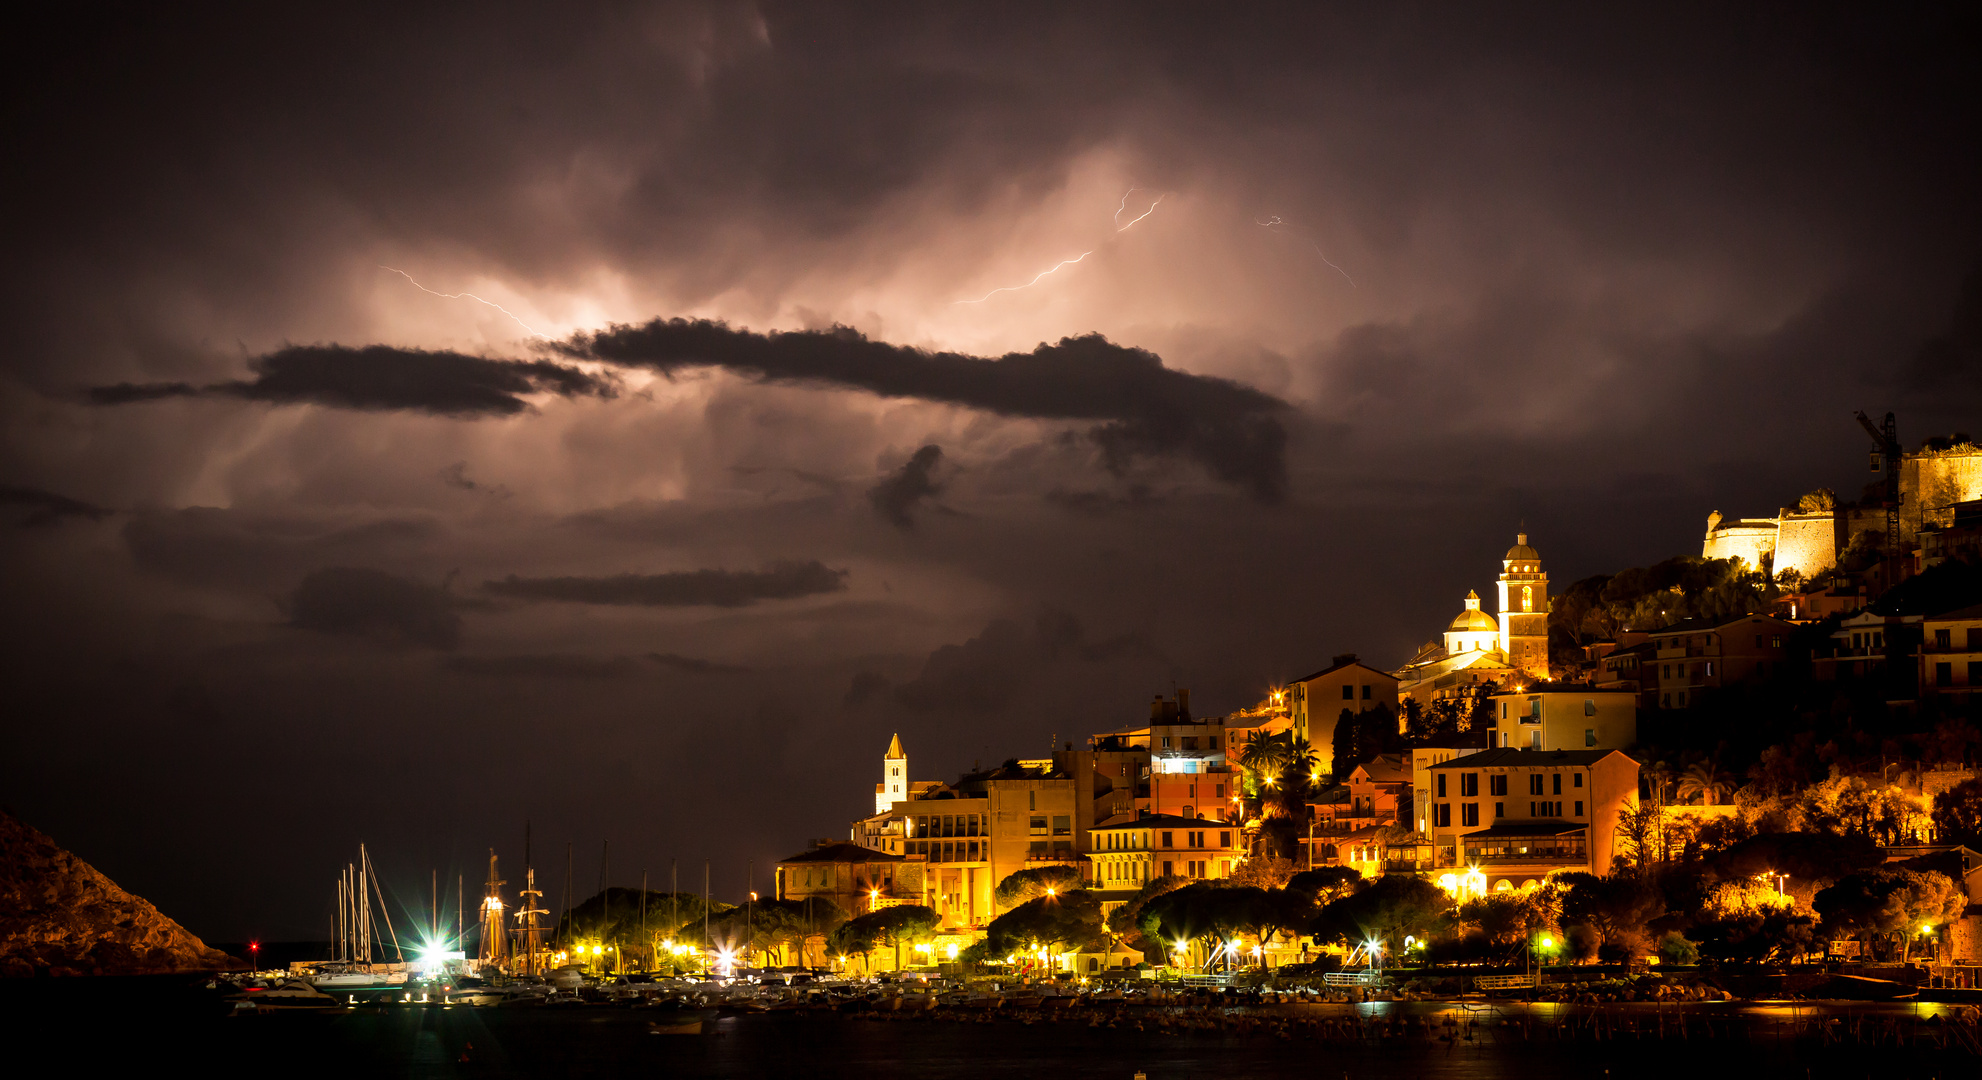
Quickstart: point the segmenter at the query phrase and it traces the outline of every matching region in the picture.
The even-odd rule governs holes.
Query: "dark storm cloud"
[[[614,680],[653,674],[662,671],[694,675],[726,674],[747,671],[742,667],[720,664],[704,659],[669,653],[652,653],[641,656],[594,656],[566,653],[476,656],[447,656],[442,662],[443,668],[465,674],[503,678],[577,680]]]
[[[597,577],[522,578],[514,575],[502,580],[485,582],[482,588],[496,595],[514,599],[606,605],[671,607],[686,606],[742,607],[766,600],[789,599],[845,591],[847,571],[831,569],[816,560],[779,562],[759,571],[700,570],[648,575],[626,574]]]
[[[445,650],[457,647],[461,636],[461,620],[455,600],[440,588],[372,569],[349,567],[330,567],[310,573],[288,599],[287,608],[292,626],[326,633],[364,637],[392,644],[407,644]]]
[[[55,523],[64,518],[83,518],[94,521],[108,516],[112,511],[77,499],[35,488],[0,485],[0,506],[21,508],[26,511],[18,521],[24,527],[44,526]]]
[[[1132,456],[1181,455],[1199,463],[1220,480],[1239,487],[1262,502],[1278,502],[1286,493],[1285,432],[1276,414],[1287,406],[1277,398],[1236,382],[1169,369],[1155,354],[1088,334],[991,359],[876,342],[845,326],[826,331],[755,333],[710,320],[658,319],[636,326],[616,325],[602,332],[579,335],[562,347],[571,355],[671,373],[699,367],[719,367],[760,380],[865,390],[886,397],[907,397],[986,410],[1001,415],[1039,419],[1108,421],[1092,431],[1112,467],[1122,470]]]
[[[182,382],[101,386],[88,390],[89,401],[101,405],[119,405],[182,397],[230,397],[275,404],[314,404],[358,410],[419,412],[450,417],[505,416],[525,412],[530,406],[521,395],[544,393],[566,396],[614,397],[618,389],[612,380],[555,362],[491,359],[452,352],[373,346],[312,345],[288,347],[249,362],[257,377],[198,386]]]
[[[925,500],[940,493],[941,486],[933,474],[943,457],[941,447],[932,444],[921,447],[903,467],[887,477],[868,492],[870,502],[882,517],[905,531],[914,529],[913,511]]]
[[[895,700],[914,711],[983,714],[1002,711],[1020,696],[1026,684],[1054,665],[1068,660],[1092,663],[1139,657],[1170,667],[1170,661],[1141,634],[1128,634],[1090,643],[1080,622],[1065,610],[1047,607],[1040,609],[1029,624],[1005,617],[991,621],[981,633],[962,644],[941,646],[927,657],[919,674],[895,689]],[[844,704],[855,706],[886,687],[862,673],[850,687]]]
[[[1947,331],[1930,339],[1919,350],[1903,375],[1904,388],[1914,397],[1930,399],[1950,394],[1971,395],[1982,394],[1982,264],[1977,264],[1966,276]]]

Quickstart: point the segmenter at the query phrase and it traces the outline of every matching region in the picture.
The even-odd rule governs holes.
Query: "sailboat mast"
[[[361,858],[355,869],[356,892],[354,896],[354,908],[359,928],[356,954],[358,961],[370,965],[372,959],[369,894],[367,890],[366,859],[363,846],[361,844]]]

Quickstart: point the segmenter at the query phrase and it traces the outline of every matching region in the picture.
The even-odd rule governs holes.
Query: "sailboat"
[[[361,844],[358,862],[346,866],[337,881],[338,957],[320,966],[310,982],[320,990],[349,990],[383,988],[401,985],[407,980],[407,969],[373,866],[365,847]],[[375,955],[383,951],[384,941],[378,937],[377,928],[381,921],[390,940],[394,962],[378,962]],[[379,922],[375,922],[371,900],[377,897]]]

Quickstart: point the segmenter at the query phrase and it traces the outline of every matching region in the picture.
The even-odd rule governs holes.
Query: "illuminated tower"
[[[1545,680],[1550,677],[1548,654],[1548,624],[1549,599],[1547,577],[1541,568],[1538,551],[1528,545],[1528,535],[1524,532],[1517,534],[1517,542],[1503,557],[1503,571],[1498,582],[1500,646],[1510,665],[1534,679]]]
[[[876,786],[876,813],[886,813],[894,803],[907,800],[907,758],[898,734],[894,734],[883,761],[883,782]]]

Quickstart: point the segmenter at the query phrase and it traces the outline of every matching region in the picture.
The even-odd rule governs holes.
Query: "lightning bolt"
[[[1116,229],[1117,233],[1123,232],[1134,225],[1152,214],[1164,196],[1160,195],[1152,202],[1148,210],[1125,225],[1121,225]],[[1119,207],[1115,217],[1118,223],[1122,211]],[[1124,195],[1123,203],[1125,207],[1127,194]]]
[[[452,294],[441,293],[423,286],[404,271],[379,263],[379,268],[400,275],[416,288],[431,295],[443,298],[454,299],[466,298],[493,308],[509,318],[531,335],[548,340],[550,336],[537,331],[515,314],[500,305],[471,293],[464,292]]]
[[[1354,290],[1358,288],[1352,277],[1341,267],[1330,260],[1316,242],[1311,238],[1303,236],[1323,262],[1341,274]],[[1270,229],[1285,229],[1299,232],[1304,227],[1295,225],[1274,214],[1266,222],[1255,219],[1257,224]]]
[[[1097,249],[1091,249],[1074,258],[1067,259],[1040,273],[1023,285],[997,288],[978,298],[954,301],[953,304],[979,304],[1002,292],[1016,291],[1031,287],[1046,277],[1069,265],[1080,262]],[[1125,212],[1128,197],[1141,188],[1133,187],[1123,194],[1114,216],[1115,232],[1119,234],[1152,214],[1163,197],[1160,193],[1147,210],[1126,224],[1121,224],[1120,217]]]
[[[1066,266],[1078,263],[1094,251],[1090,250],[1075,258],[1064,260],[1050,269],[1043,271],[1022,286],[1004,287],[993,290],[982,297],[972,300],[958,300],[954,304],[975,304],[980,303],[1001,292],[1015,291],[1029,287]]]

